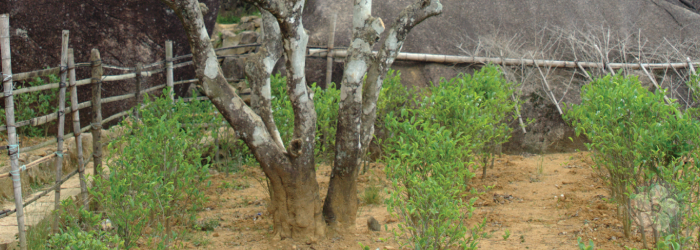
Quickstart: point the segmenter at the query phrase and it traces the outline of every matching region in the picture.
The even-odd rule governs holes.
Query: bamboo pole
[[[117,96],[110,97],[102,99],[101,102],[103,104],[118,101],[132,98],[136,95],[134,93],[130,93],[132,94],[129,94]]]
[[[498,64],[506,66],[535,66],[535,62],[541,67],[564,68],[574,68],[578,67],[576,61],[548,60],[525,60],[510,58],[497,58],[483,57],[461,56],[432,54],[414,53],[401,52],[395,60],[416,61],[437,63],[458,64],[462,63],[481,64]],[[681,63],[673,63],[670,65],[667,63],[643,63],[644,67],[654,70],[657,69],[666,69],[670,67],[677,68],[688,68],[686,61]],[[631,70],[638,70],[642,68],[639,64],[629,63],[609,63],[610,68],[614,69],[627,68]],[[328,53],[327,49],[309,49],[308,57],[321,57],[326,58]],[[600,68],[604,67],[603,62],[578,62],[583,68]],[[337,49],[333,51],[334,58],[342,58],[347,57],[347,51]],[[700,62],[693,62],[693,64],[700,64]],[[373,53],[376,54],[375,50]]]
[[[190,83],[195,83],[199,81],[199,79],[192,79],[188,80],[183,80],[175,82],[174,83],[173,85],[176,85]]]
[[[561,108],[556,100],[556,98],[553,93],[549,85],[545,75],[543,73],[539,66],[535,61],[533,57],[533,60],[532,60],[539,72],[543,79],[546,90],[553,103],[554,103],[560,115],[563,115],[563,112]]]
[[[337,13],[334,13],[332,17],[331,18],[330,29],[328,43],[328,47],[327,52],[328,50],[327,61],[326,82],[326,86],[324,87],[327,87],[331,85],[332,78],[333,56],[334,39],[335,35],[336,25]]]
[[[30,122],[29,120],[25,120],[25,121],[16,122],[14,126],[16,128],[22,127],[30,124]],[[7,126],[5,125],[1,126],[0,127],[0,131],[4,131],[7,130]]]
[[[51,113],[43,116],[32,118],[28,120],[32,127],[33,126],[37,126],[42,125],[57,119],[59,114],[55,113]],[[66,107],[65,112],[66,113],[71,113],[75,111],[77,112],[79,109],[83,109],[91,106],[93,102],[89,101],[85,101],[87,102],[79,103],[81,104],[71,105],[74,107]]]
[[[60,182],[62,178],[63,147],[64,141],[65,107],[66,82],[68,75],[68,54],[69,32],[68,30],[63,30],[62,34],[61,59],[60,64],[61,72],[60,70],[59,99],[58,124],[57,141],[57,147],[56,154],[57,156],[55,165],[56,167],[56,185]],[[56,188],[55,190],[54,211],[60,211],[60,188]],[[55,213],[53,223],[52,225],[53,233],[58,233],[59,218],[58,213]]]
[[[697,74],[696,73],[696,71],[694,67],[692,62],[691,61],[690,57],[687,57],[686,59],[688,66],[688,67],[693,75]]]
[[[83,149],[80,122],[79,116],[78,99],[76,81],[76,76],[73,49],[69,49],[68,59],[69,77],[69,81],[71,89],[71,102],[74,112],[72,113],[73,117],[73,129],[76,142],[78,166],[79,180],[80,181],[81,193],[84,208],[89,212],[89,206],[87,188],[86,180],[84,172],[84,168],[85,166],[83,158]]]
[[[649,73],[645,67],[641,66],[641,68],[646,75],[651,81],[654,86],[658,89],[661,89],[655,78]],[[664,100],[665,100],[667,104],[671,104],[671,103],[670,99],[666,96],[664,94]]]
[[[139,110],[141,105],[142,97],[142,92],[141,94],[142,88],[142,77],[141,73],[142,69],[142,63],[138,62],[136,66],[136,80],[135,85],[136,89],[135,93],[134,114],[136,118],[139,118]]]
[[[130,112],[127,110],[113,115],[103,120],[103,124],[106,124],[111,121],[120,117],[128,115]]]
[[[575,61],[576,66],[582,71],[586,78],[590,81],[594,80],[593,79],[588,73],[581,65],[578,61]]]
[[[92,102],[93,111],[91,129],[92,127],[93,144],[94,178],[100,178],[102,173],[102,154],[101,135],[102,125],[101,102],[101,95],[102,75],[103,71],[102,67],[102,63],[99,51],[95,47],[91,52],[90,61],[91,59],[92,91]]]
[[[169,97],[174,103],[174,84],[173,67],[173,63],[172,59],[173,55],[172,48],[172,41],[168,40],[165,45],[166,55],[166,84],[169,89]]]
[[[58,142],[55,140],[49,140],[29,147],[21,148],[20,151],[23,152],[30,152],[48,146],[56,144]],[[85,132],[89,130],[92,126],[87,126],[80,129],[81,132]],[[63,135],[66,138],[73,137],[75,133],[71,133]]]
[[[19,73],[13,74],[13,81],[19,81],[30,80],[33,78],[55,74],[57,74],[61,71],[59,67],[55,67],[53,68],[38,70],[29,72]]]
[[[8,134],[8,151],[12,173],[17,173],[12,177],[15,202],[17,213],[18,232],[21,250],[27,250],[26,234],[25,229],[21,181],[19,173],[19,146],[16,133],[14,112],[13,95],[13,89],[10,38],[9,14],[2,14],[0,17],[0,53],[2,68],[2,78],[4,90],[6,122]]]
[[[167,86],[166,84],[162,84],[160,85],[154,86],[150,88],[143,90],[142,93],[148,93],[155,90],[163,88]]]
[[[53,154],[49,154],[36,160],[25,165],[23,166],[25,167],[20,170],[23,171],[27,171],[38,165],[49,161],[53,159],[57,156],[54,152]],[[8,172],[4,174],[0,174],[0,178],[4,178],[12,176],[12,174]],[[68,149],[63,149],[65,150],[61,153],[68,153]]]

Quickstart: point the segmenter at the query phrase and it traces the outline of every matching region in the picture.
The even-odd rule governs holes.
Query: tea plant
[[[491,65],[487,65],[472,75],[462,74],[448,81],[442,80],[438,86],[434,86],[429,89],[430,93],[421,104],[425,113],[431,115],[440,125],[453,128],[455,133],[461,133],[469,136],[470,140],[462,142],[469,143],[482,168],[482,179],[486,176],[486,168],[493,165],[493,161],[500,148],[501,144],[507,142],[511,135],[512,128],[505,123],[509,117],[513,117],[513,111],[518,104],[511,99],[517,84],[508,82],[503,76],[498,67]]]
[[[629,237],[632,219],[647,214],[652,220],[652,225],[644,225],[640,219],[636,220],[641,230],[651,227],[656,242],[671,240],[687,244],[687,239],[696,233],[699,226],[696,214],[698,207],[698,170],[697,159],[700,142],[696,135],[700,132],[700,123],[688,114],[682,114],[677,103],[666,104],[664,100],[665,90],[659,90],[653,94],[641,85],[636,77],[625,77],[619,74],[597,79],[582,88],[582,105],[573,105],[567,109],[564,116],[575,128],[577,134],[584,134],[592,141],[586,146],[593,152],[592,156],[597,168],[606,172],[605,180],[610,188],[612,198],[618,205],[626,237]],[[659,211],[643,211],[640,204],[647,203],[660,205]],[[646,247],[646,239],[643,233],[642,238]]]
[[[59,88],[16,95],[14,96],[15,108],[15,121],[24,121],[36,117],[59,111],[58,110],[58,96]],[[49,128],[55,124],[55,122],[51,122],[38,127],[28,126],[21,127],[17,129],[17,132],[22,135],[33,137],[47,136]],[[38,77],[33,80],[34,81],[27,82],[25,86],[16,86],[17,90],[24,88],[39,86],[47,84],[59,82],[58,76],[54,75],[50,75],[46,77],[48,79],[48,83],[42,78]],[[6,118],[4,109],[0,109],[0,120],[4,122]],[[70,101],[69,92],[67,92],[66,99],[66,107],[70,107]]]
[[[466,199],[463,193],[467,190],[469,181],[474,175],[470,170],[470,163],[462,161],[470,150],[462,140],[461,134],[454,134],[445,127],[428,119],[422,119],[416,114],[417,110],[404,110],[404,117],[412,117],[402,122],[398,121],[390,112],[387,121],[387,128],[398,135],[389,144],[386,170],[394,189],[387,201],[388,210],[399,215],[400,223],[394,233],[400,244],[415,249],[444,249],[456,246],[466,249],[476,249],[478,237],[483,228],[483,223],[472,228],[464,224],[464,221],[472,216],[474,202],[476,198]],[[409,236],[405,241],[399,236]],[[470,236],[466,236],[470,231]]]
[[[158,239],[158,248],[166,247],[173,234],[171,225],[176,221],[186,224],[194,222],[196,211],[202,207],[205,197],[200,190],[208,184],[208,165],[202,165],[202,148],[197,145],[204,135],[201,129],[194,127],[182,126],[181,121],[188,119],[189,104],[179,101],[172,104],[168,98],[159,98],[152,102],[147,96],[144,101],[146,108],[140,109],[140,119],[131,118],[120,124],[128,130],[128,135],[117,139],[109,144],[109,152],[106,165],[110,168],[109,178],[95,178],[95,186],[89,191],[104,210],[105,215],[112,220],[118,235],[122,238],[127,249],[133,247],[138,239],[144,236],[142,231],[147,227],[153,228],[152,233],[149,237]]]

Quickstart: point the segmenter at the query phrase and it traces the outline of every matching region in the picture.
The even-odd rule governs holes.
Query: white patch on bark
[[[200,40],[201,40],[204,42],[210,42],[210,38],[208,34],[207,30],[204,23],[202,19],[197,18],[195,22],[197,26],[198,27],[199,27],[200,36]]]
[[[369,115],[374,109],[376,106],[376,104],[375,103],[371,103],[366,107],[364,108],[363,112],[365,115]]]
[[[215,79],[217,77],[218,73],[219,65],[216,57],[208,57],[206,61],[204,72],[205,76],[211,79]]]
[[[364,22],[370,17],[371,13],[371,1],[366,0],[362,0],[357,4],[355,4],[353,12],[353,27],[356,28],[360,28],[364,27]]]
[[[270,56],[263,58],[263,63],[265,67],[265,69],[267,73],[271,73],[273,69],[275,62],[275,60]]]
[[[305,103],[309,101],[308,97],[307,96],[306,87],[303,83],[305,82],[305,78],[303,78],[301,82],[295,86],[294,93],[295,95],[299,97],[299,101],[302,103]]]
[[[348,76],[350,77],[349,81],[356,83],[361,82],[362,79],[367,68],[365,61],[361,60],[354,60],[350,62],[347,65],[345,70],[349,72]]]
[[[372,28],[374,29],[377,34],[381,34],[384,31],[385,27],[383,22],[381,18],[377,18],[372,24]]]
[[[294,66],[294,78],[296,79],[301,78],[304,74],[304,70],[306,55],[305,55],[308,42],[308,36],[300,24],[297,28],[297,32],[300,36],[300,40],[296,41],[297,45],[293,51],[292,56],[292,62]]]
[[[231,101],[231,105],[228,107],[233,110],[237,110],[241,108],[241,106],[242,106],[240,101],[235,98],[234,97]]]
[[[393,29],[392,28],[387,38],[385,43],[386,43],[388,49],[391,50],[396,50],[398,47],[398,43],[397,34],[395,30]]]
[[[264,132],[261,128],[256,126],[253,133],[253,140],[252,144],[256,147],[262,145],[264,142],[265,144]]]
[[[270,79],[268,78],[265,83],[262,87],[261,89],[261,93],[262,97],[266,100],[270,100],[271,98],[271,88]]]
[[[438,13],[442,11],[442,7],[443,7],[441,3],[439,2],[441,1],[431,1],[431,5],[430,6],[436,5],[436,6],[432,8],[434,8],[434,12],[438,12]]]

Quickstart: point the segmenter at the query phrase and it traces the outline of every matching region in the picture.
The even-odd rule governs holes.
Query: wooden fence
[[[173,70],[193,64],[193,61],[182,61],[191,58],[191,54],[173,57],[171,40],[165,43],[166,54],[164,60],[145,65],[138,64],[134,67],[122,67],[103,64],[98,49],[92,49],[89,62],[75,63],[72,49],[68,49],[69,39],[69,31],[63,31],[61,53],[61,64],[57,67],[21,73],[12,73],[9,32],[9,16],[3,13],[0,17],[0,48],[2,60],[2,73],[0,77],[3,83],[5,105],[6,125],[0,126],[0,131],[7,131],[9,144],[5,147],[10,157],[11,172],[0,174],[0,178],[12,177],[16,209],[0,213],[0,219],[17,212],[20,247],[26,250],[26,240],[24,224],[23,208],[53,190],[55,194],[55,208],[59,205],[61,184],[76,174],[80,175],[81,197],[84,206],[88,207],[87,194],[87,185],[84,173],[84,168],[87,162],[94,161],[94,175],[102,173],[102,148],[101,137],[102,125],[128,115],[129,111],[120,112],[104,119],[102,117],[102,104],[135,98],[135,105],[140,105],[141,94],[169,87],[169,99],[174,100],[173,86],[198,82],[198,79],[173,81]],[[513,65],[538,67],[560,67],[581,69],[586,77],[590,79],[584,68],[598,68],[610,70],[623,68],[630,69],[642,69],[652,81],[657,83],[647,69],[689,68],[692,72],[699,62],[667,63],[642,63],[634,64],[620,63],[496,58],[408,53],[400,53],[396,60],[402,60],[439,63],[495,64],[506,66]],[[15,122],[13,96],[40,91],[59,88],[59,112]],[[24,203],[22,198],[20,172],[28,170],[56,158],[56,184]],[[38,126],[58,120],[57,140],[51,140],[31,146],[20,148],[17,137],[16,129],[25,126]],[[333,31],[328,47],[310,47],[306,56],[324,58],[328,59],[327,81],[330,81],[333,58],[342,58],[347,56],[346,48],[333,47]],[[136,92],[102,99],[102,83],[131,79],[136,78]],[[78,168],[64,177],[62,173],[62,159],[67,150],[62,148],[64,138],[75,137],[78,156]],[[19,164],[19,152],[26,153],[58,143],[56,152],[21,166]],[[60,74],[60,82],[13,90],[13,82],[29,80],[33,78]],[[91,131],[93,138],[93,154],[87,159],[83,159],[81,133]],[[165,73],[166,82],[146,89],[142,89],[143,77],[150,77],[160,73]],[[80,128],[79,110],[92,107],[92,115],[91,125]],[[86,85],[92,86],[92,99],[79,102],[77,95],[77,88]],[[76,80],[75,67],[91,67],[91,78]],[[73,114],[73,133],[64,134],[65,114]],[[259,46],[259,44],[242,45],[217,49],[215,51]],[[104,69],[127,71],[119,75],[103,75]],[[65,93],[70,86],[71,107],[65,107]],[[543,76],[548,92],[559,110],[559,106]],[[57,216],[53,222],[53,229],[57,230],[58,222]],[[243,56],[218,56],[219,59]],[[201,101],[207,97],[199,97]]]

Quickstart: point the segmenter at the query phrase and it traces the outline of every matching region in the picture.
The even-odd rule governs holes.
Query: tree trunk
[[[304,1],[258,1],[254,3],[273,14],[278,21],[285,51],[288,74],[287,86],[295,114],[294,138],[286,151],[271,134],[263,119],[247,106],[226,81],[217,60],[202,18],[198,1],[194,0],[160,0],[165,4],[172,8],[179,17],[188,36],[197,76],[205,93],[231,126],[237,131],[253,153],[270,181],[271,197],[270,211],[274,219],[274,237],[281,239],[287,238],[306,239],[313,241],[326,234],[321,214],[322,205],[319,194],[319,187],[316,180],[314,160],[314,141],[316,116],[313,104],[306,84],[304,72],[306,47],[308,37],[303,28],[301,17]]]
[[[365,0],[355,0],[355,6],[353,16],[353,34],[352,41],[348,49],[348,56],[346,60],[344,74],[342,78],[336,139],[336,154],[328,191],[324,204],[324,219],[331,229],[337,232],[341,232],[354,229],[358,206],[357,187],[356,181],[358,174],[361,151],[360,131],[362,102],[362,84],[365,73],[371,62],[372,56],[371,48],[384,30],[384,25],[381,19],[371,16],[371,1]]]
[[[360,159],[368,147],[374,134],[374,123],[376,119],[376,105],[384,77],[398,54],[407,35],[413,27],[429,17],[440,14],[442,9],[439,0],[419,0],[402,11],[392,27],[381,49],[376,57],[372,54],[371,49],[384,29],[382,19],[371,17],[371,0],[355,0],[355,5],[353,17],[353,38],[348,50],[348,55],[342,83],[338,125],[336,140],[336,156],[326,199],[324,203],[324,218],[334,231],[339,232],[354,228],[359,201],[357,195],[357,179]],[[363,87],[363,78],[366,71],[367,77]]]

